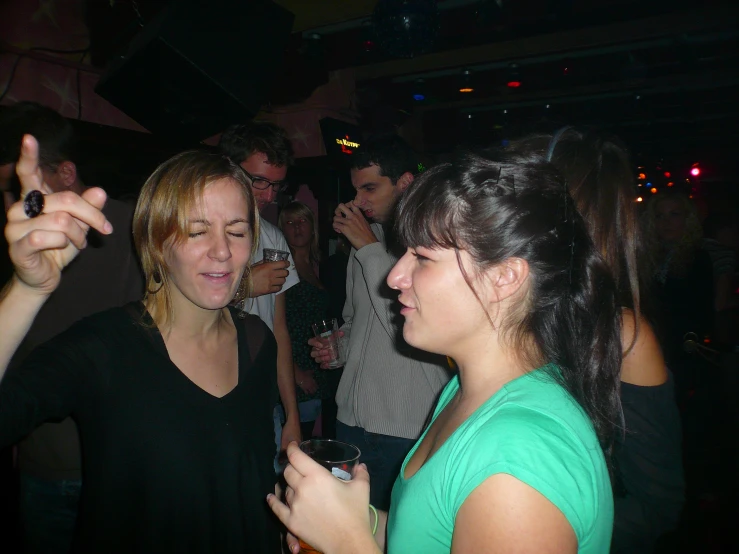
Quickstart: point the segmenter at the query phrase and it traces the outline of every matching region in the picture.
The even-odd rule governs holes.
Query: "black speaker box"
[[[184,143],[201,140],[221,131],[231,124],[250,120],[267,99],[273,81],[282,68],[284,52],[291,32],[294,15],[270,0],[173,0],[158,16],[146,25],[130,43],[125,53],[112,59],[96,87],[97,93],[151,132],[166,135]]]

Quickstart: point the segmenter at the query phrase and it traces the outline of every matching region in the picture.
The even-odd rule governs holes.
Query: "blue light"
[[[416,101],[423,101],[425,98],[426,97],[422,94],[413,94],[413,99]]]
[[[652,187],[652,184],[649,182],[647,182],[646,185],[646,187]]]

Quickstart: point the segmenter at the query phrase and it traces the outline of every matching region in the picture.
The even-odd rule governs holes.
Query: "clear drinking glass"
[[[263,251],[263,261],[268,262],[282,261],[287,260],[289,256],[289,252],[274,249],[264,248]]]
[[[338,323],[336,318],[332,318],[313,323],[312,326],[315,336],[320,339],[328,349],[331,356],[328,366],[331,369],[336,369],[342,367],[346,362],[342,346],[342,342],[341,338],[338,334]]]
[[[316,438],[304,441],[300,445],[300,449],[314,460],[330,471],[336,477],[346,481],[351,480],[353,469],[358,462],[361,454],[360,450],[354,445],[340,441]],[[300,539],[301,552],[316,554],[322,554],[317,550]]]

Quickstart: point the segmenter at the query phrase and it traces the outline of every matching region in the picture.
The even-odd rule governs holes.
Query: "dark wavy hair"
[[[622,412],[619,393],[622,356],[620,310],[616,285],[606,264],[590,238],[586,224],[578,213],[559,173],[539,155],[523,157],[488,151],[483,154],[463,153],[455,161],[430,168],[411,184],[398,206],[396,229],[399,238],[407,247],[454,248],[465,279],[474,293],[472,278],[464,272],[459,251],[466,250],[475,262],[475,271],[481,272],[510,258],[519,258],[528,262],[531,285],[525,297],[504,323],[501,332],[509,346],[534,367],[554,362],[561,370],[550,373],[581,405],[591,420],[607,459],[611,453],[616,428],[622,424]]]
[[[406,171],[414,175],[417,171],[418,160],[416,155],[408,143],[399,136],[395,135],[369,137],[352,156],[350,162],[350,169],[363,169],[375,164],[380,170],[380,175],[389,177],[394,185]]]
[[[253,154],[258,152],[266,155],[269,164],[279,167],[290,167],[294,161],[293,149],[285,129],[277,125],[267,122],[252,122],[233,125],[224,131],[219,140],[219,147],[223,153],[237,164],[241,163]]]

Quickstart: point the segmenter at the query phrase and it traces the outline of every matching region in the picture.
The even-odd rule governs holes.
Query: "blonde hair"
[[[281,210],[278,220],[278,225],[280,229],[284,234],[284,226],[287,220],[291,216],[304,217],[310,223],[312,230],[312,237],[310,245],[309,255],[312,262],[319,262],[321,257],[319,246],[319,233],[316,225],[314,212],[308,206],[301,202],[297,201],[292,201]]]
[[[252,256],[257,248],[259,232],[259,220],[256,203],[252,194],[250,180],[242,168],[224,156],[203,151],[188,151],[176,155],[160,165],[146,181],[139,196],[133,219],[133,238],[145,277],[146,289],[144,303],[156,325],[161,328],[170,324],[173,318],[173,309],[170,291],[171,284],[165,259],[165,251],[184,242],[189,236],[188,219],[191,212],[200,201],[207,186],[214,181],[226,178],[231,179],[240,185],[247,203],[248,228],[252,238]],[[251,290],[250,268],[247,264],[241,289]]]
[[[701,225],[696,207],[687,195],[680,193],[666,192],[652,198],[647,205],[645,216],[645,233],[647,244],[647,249],[650,260],[651,267],[654,272],[659,272],[664,263],[669,263],[666,274],[683,275],[690,266],[700,245],[703,234]],[[657,233],[656,220],[656,209],[659,204],[668,201],[676,201],[685,213],[685,232],[674,248],[673,254],[668,262],[667,257],[671,249],[667,248]]]

